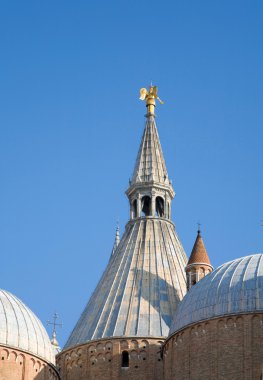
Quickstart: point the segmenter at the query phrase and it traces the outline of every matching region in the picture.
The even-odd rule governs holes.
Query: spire
[[[116,230],[114,243],[111,255],[113,255],[115,252],[118,246],[120,241],[120,236],[119,225],[117,222],[117,225]]]
[[[158,133],[155,121],[154,109],[155,105],[155,99],[159,99],[157,95],[157,87],[150,86],[149,92],[145,89],[141,89],[141,95],[140,99],[146,101],[147,110],[145,127],[135,165],[132,177],[129,184],[129,187],[126,193],[130,201],[130,214],[132,219],[143,217],[162,217],[167,219],[171,219],[171,202],[175,194],[170,180],[169,180],[164,158]]]
[[[167,186],[171,186],[169,180],[164,158],[159,138],[155,121],[154,109],[155,107],[155,99],[158,99],[162,103],[157,95],[157,86],[150,86],[149,93],[144,87],[140,92],[141,94],[140,99],[146,101],[147,112],[146,117],[147,119],[142,139],[136,161],[131,181],[131,185],[144,182],[156,182]]]
[[[107,266],[104,273],[66,344],[65,349],[93,340],[111,337],[164,337],[168,335],[171,322],[176,310],[177,306],[186,293],[186,284],[185,267],[187,260],[184,250],[175,231],[175,227],[171,220],[171,203],[174,193],[169,180],[155,122],[154,109],[158,91],[150,89],[149,93],[145,88],[141,93],[141,99],[146,100],[147,111],[145,128],[130,186],[126,192],[130,203],[130,218],[117,249],[115,244]],[[119,243],[119,231],[117,226],[115,243]]]
[[[211,263],[208,255],[202,238],[200,229],[198,229],[197,234],[197,236],[187,265],[195,264],[198,263],[207,264],[211,266]]]
[[[156,182],[163,185],[171,187],[168,177],[168,175],[164,158],[156,125],[155,120],[153,116],[147,116],[145,127],[141,142],[136,161],[131,181],[131,185],[138,183]]]
[[[212,272],[213,268],[206,250],[201,234],[200,228],[200,224],[198,224],[198,228],[197,235],[191,254],[185,269],[187,278],[187,288],[188,290],[199,281],[208,274]]]

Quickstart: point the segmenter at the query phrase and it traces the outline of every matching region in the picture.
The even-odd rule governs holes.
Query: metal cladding
[[[131,182],[131,184],[139,183],[143,183],[152,181],[164,185],[170,185],[168,175],[157,130],[154,116],[149,116],[146,121],[146,124],[138,153],[134,170]]]
[[[224,264],[205,277],[190,290],[179,305],[170,330],[170,335],[191,324],[210,319],[222,316],[234,314],[257,312],[263,312],[263,254],[257,254],[249,256],[243,257]]]
[[[12,294],[4,290],[0,290],[0,345],[3,345],[28,352],[45,360],[51,363],[55,363],[55,358],[49,338],[45,329],[40,321],[30,309],[25,304]]]
[[[96,339],[114,337],[167,337],[173,316],[178,304],[186,292],[186,285],[185,268],[187,260],[185,253],[176,233],[174,225],[170,219],[171,201],[174,195],[173,189],[169,180],[153,114],[147,114],[146,124],[135,166],[134,172],[129,188],[126,193],[129,199],[131,208],[131,219],[127,224],[122,238],[111,257],[104,273],[66,344],[64,349]]]
[[[110,259],[109,263],[98,285],[72,333],[65,347],[66,348],[95,339],[118,336],[141,336],[164,337],[168,335],[171,319],[179,302],[183,297],[186,291],[184,270],[186,258],[183,249],[175,232],[174,226],[171,222],[150,218],[145,218],[128,224],[123,237],[115,253]]]

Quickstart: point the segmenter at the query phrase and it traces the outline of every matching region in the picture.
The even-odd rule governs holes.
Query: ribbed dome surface
[[[31,353],[49,362],[54,363],[55,360],[48,334],[42,324],[32,311],[21,301],[17,297],[6,291],[0,289],[0,344],[23,350]]]
[[[129,222],[123,237],[111,258],[102,277],[64,348],[74,346],[95,339],[118,336],[139,336],[164,337],[168,335],[173,316],[178,304],[185,294],[186,290],[186,283],[184,270],[186,263],[186,256],[175,231],[174,225],[170,222],[163,219],[153,218],[142,218],[133,222]]]
[[[232,314],[259,312],[263,312],[263,254],[255,254],[255,255],[243,257],[224,264],[208,275],[195,285],[184,298],[178,307],[170,331],[171,334],[191,324],[217,317]]]

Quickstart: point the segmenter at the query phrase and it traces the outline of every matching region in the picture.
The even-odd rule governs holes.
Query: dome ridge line
[[[126,267],[130,266],[128,271],[126,281],[124,287],[124,289],[122,293],[122,297],[120,303],[120,307],[117,314],[116,318],[116,322],[118,320],[120,313],[123,299],[125,292],[127,288],[127,284],[130,271],[134,257],[133,255],[129,263],[128,256],[127,254],[126,264],[125,262],[125,268],[123,271],[122,277],[124,275]],[[140,224],[139,227],[137,231],[137,235],[135,230],[135,226],[133,226],[133,233],[132,235],[131,233],[129,241],[124,252],[126,253],[130,248],[130,243],[132,239],[133,234],[136,234],[136,240],[136,242],[140,231]],[[113,331],[113,335],[115,334],[117,325],[115,324],[114,330]],[[121,281],[120,281],[118,289],[120,288]],[[116,294],[117,296],[117,291]],[[124,328],[125,330],[125,325]],[[124,329],[123,332],[124,334]],[[124,255],[123,256],[124,258]],[[127,322],[127,319],[126,320]]]
[[[28,316],[32,324],[35,335],[37,346],[37,353],[39,353],[39,345],[38,338],[34,323],[33,322],[32,318],[29,312],[26,307],[25,308],[23,304],[22,303],[21,307],[22,305],[25,312]],[[21,311],[22,313],[22,310]]]
[[[133,276],[133,283],[132,290],[130,295],[130,299],[128,307],[127,318],[124,327],[124,335],[126,335],[127,328],[128,322],[128,320],[130,325],[130,315],[132,308],[131,301],[133,298],[132,296],[134,295],[135,291],[136,280],[138,276],[138,266],[139,254],[142,241],[141,237],[138,242],[137,244],[137,239],[135,247],[137,246],[138,247],[139,245],[139,248],[137,248],[136,263],[136,267],[135,265],[136,270],[135,274]],[[141,230],[142,221],[140,220],[139,228],[137,238],[138,240],[139,233]]]
[[[180,251],[176,249],[174,245],[173,247],[175,252],[175,255],[179,264],[180,265],[182,270],[184,270],[185,264],[181,262],[182,258],[183,257],[179,257],[177,252]],[[171,232],[170,227],[169,229],[167,225],[166,226],[168,232],[169,238],[170,236],[170,240],[169,244],[168,242],[169,246],[171,241],[172,245],[173,244],[173,240],[171,238]],[[183,293],[181,281],[179,281],[178,274],[179,273],[176,273],[181,292],[182,295]],[[176,240],[177,244],[182,248],[182,246],[178,238],[176,231],[173,232],[175,232]],[[176,268],[175,262],[174,265]],[[173,227],[174,228],[175,228],[174,224]],[[173,257],[173,261],[174,263],[174,259]],[[185,258],[186,260],[186,257]]]
[[[5,317],[6,325],[5,329],[6,333],[5,336],[6,334],[6,338],[5,340],[7,344],[8,340],[8,322],[6,312],[2,299],[2,297],[0,297],[0,301],[3,309],[3,314]]]
[[[108,313],[107,323],[106,323],[102,333],[103,334],[100,335],[105,336],[105,332],[107,331],[108,326],[111,319],[113,308],[115,305],[115,301],[118,294],[119,288],[120,288],[121,280],[123,277],[125,272],[125,268],[127,264],[127,257],[125,261],[126,253],[135,230],[134,226],[131,234],[130,235],[128,243],[125,248],[124,255],[123,253],[122,258],[117,272],[113,281],[105,303],[101,313],[100,314],[99,320],[98,319],[96,330],[94,330],[94,332],[93,336],[95,335],[95,331],[98,329],[99,323],[102,317],[104,311],[109,301],[109,297],[116,282],[116,278],[118,278],[118,274],[121,269],[123,263],[123,270],[121,275],[121,279],[119,280],[119,284],[117,285],[117,289],[113,298],[113,301],[110,307],[110,309]],[[114,331],[113,329],[113,333],[114,335]],[[114,328],[115,329],[116,325]]]
[[[167,252],[167,248],[165,242],[166,240],[164,234],[163,227],[162,223],[159,222],[160,226],[160,229],[162,237],[163,243],[163,247],[164,255],[161,255],[162,259],[162,262],[164,275],[166,290],[167,294],[169,294],[169,289],[168,284],[167,277],[164,264],[164,256],[165,254],[166,261],[168,265],[169,269],[169,273],[171,274],[172,273],[171,270],[170,261],[168,258]],[[171,303],[169,303],[170,315],[172,315],[172,307]],[[172,278],[170,278],[172,284],[174,285]]]
[[[18,304],[16,297],[15,297],[10,293],[7,294],[14,300],[15,303],[16,301],[17,306],[20,310],[24,320],[26,328],[28,340],[28,347],[30,347],[30,336],[28,328],[26,321],[25,316]],[[18,347],[20,347],[20,341],[18,344]],[[20,339],[20,331],[19,333],[19,341]],[[6,294],[8,292],[2,291]]]
[[[230,268],[236,264],[234,260],[233,262],[231,262],[221,277],[217,287],[217,292],[216,297],[218,297],[218,295],[221,289],[220,288],[220,287],[225,276],[227,272]]]
[[[155,255],[155,270],[157,275],[158,273],[158,267],[157,262],[158,264],[157,256],[156,239],[156,230],[155,232],[156,227],[154,223],[153,224],[153,228],[155,239],[154,237]],[[159,290],[158,294],[158,306],[159,322],[160,332],[162,332],[162,328],[161,319],[160,314],[161,316],[161,303],[160,290]],[[158,290],[159,288],[160,289],[160,280],[158,275],[157,277],[158,285]],[[160,238],[159,240],[159,246],[160,244]],[[160,248],[161,250],[161,247]]]
[[[13,305],[10,300],[9,297],[13,298],[14,301],[14,297],[10,294],[12,293],[8,293],[8,297],[7,294],[7,292],[3,290],[4,295],[5,293],[6,299],[10,305],[12,310],[15,317],[16,322],[17,324],[18,338],[18,342],[17,346],[20,347],[20,330],[18,321],[16,312]],[[18,308],[19,310],[20,308],[17,304]]]
[[[140,280],[139,292],[138,297],[137,315],[136,318],[135,331],[136,335],[138,334],[140,318],[139,319],[141,304],[141,293],[143,277],[142,272],[143,274],[144,266],[145,255],[146,239],[146,232],[148,220],[146,218],[146,220],[143,227],[144,229],[143,233],[143,237],[144,239],[142,241],[143,251],[142,249],[143,254],[142,254]]]
[[[234,277],[236,272],[240,266],[245,260],[245,258],[241,258],[243,259],[240,259],[233,272],[230,280],[229,287],[231,288],[233,280],[234,280]],[[244,280],[244,275],[245,273],[244,271],[243,278]]]

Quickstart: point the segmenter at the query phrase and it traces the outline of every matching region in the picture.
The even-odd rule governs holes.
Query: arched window
[[[132,218],[137,218],[137,200],[135,199],[132,204]]]
[[[159,217],[163,217],[164,215],[164,202],[163,198],[162,198],[158,196],[157,198],[156,196],[156,215]]]
[[[125,368],[129,367],[129,353],[127,351],[123,351],[122,354],[122,367],[127,367]]]
[[[151,198],[148,196],[144,196],[141,201],[142,215],[143,216],[150,216],[151,204]]]

